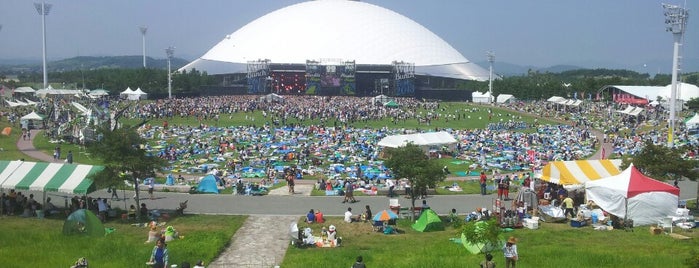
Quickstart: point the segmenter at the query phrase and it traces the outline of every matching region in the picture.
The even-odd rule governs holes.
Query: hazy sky
[[[495,61],[544,67],[559,64],[575,64],[583,66],[637,65],[656,60],[672,60],[672,35],[665,31],[664,18],[661,1],[649,0],[429,0],[365,0],[369,3],[393,10],[425,26],[453,46],[470,61],[484,61],[488,50],[495,51]],[[83,56],[141,55],[142,39],[138,26],[147,25],[146,55],[156,58],[165,58],[164,49],[169,46],[176,47],[175,56],[190,59],[198,58],[225,37],[256,18],[283,7],[305,1],[293,0],[78,0],[61,1],[53,0],[46,3],[54,4],[46,18],[47,32],[47,52],[49,60]],[[41,17],[30,0],[0,0],[0,59],[41,59]],[[695,1],[689,1],[690,16],[683,53],[685,58],[699,58],[699,4]],[[668,3],[685,5],[684,0],[664,0]],[[313,35],[306,29],[299,29],[299,35],[307,36]]]

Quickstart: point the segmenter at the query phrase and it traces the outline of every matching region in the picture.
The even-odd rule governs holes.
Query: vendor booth
[[[540,178],[545,181],[562,185],[580,185],[590,181],[612,176],[620,174],[619,166],[621,165],[621,159],[606,159],[604,160],[588,160],[566,161],[553,161],[544,166],[540,175]]]
[[[656,224],[665,218],[669,215],[674,215],[677,209],[679,196],[679,189],[669,184],[655,180],[644,175],[631,164],[628,168],[617,175],[585,183],[586,200],[591,200],[605,211],[614,215],[620,218],[627,218],[633,220],[634,225],[645,225]]]

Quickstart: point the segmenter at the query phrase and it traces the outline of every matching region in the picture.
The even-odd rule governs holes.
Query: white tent
[[[481,93],[477,91],[472,93],[472,99],[473,103],[490,103],[493,101],[493,97],[490,93],[490,92]]]
[[[260,97],[259,99],[260,101],[275,102],[283,102],[285,98],[275,93],[271,93]]]
[[[675,214],[677,208],[679,197],[679,189],[671,185],[655,180],[644,175],[631,164],[628,168],[617,175],[585,183],[586,199],[594,201],[601,209],[621,218],[628,218],[633,220],[635,225],[645,225],[656,224],[665,217]]]
[[[687,129],[694,129],[698,127],[699,127],[699,114],[694,113],[696,114],[685,122]]]
[[[513,95],[509,94],[499,94],[496,100],[497,103],[508,103],[516,101],[516,99]]]
[[[441,131],[443,132],[420,133],[416,134],[396,135],[388,136],[382,139],[378,142],[378,146],[394,148],[400,147],[410,143],[423,147],[436,146],[452,146],[457,143],[456,139],[450,134],[447,132]]]
[[[107,90],[103,89],[95,89],[89,92],[91,93],[87,94],[92,98],[96,98],[104,96],[108,96],[109,94]]]
[[[120,93],[120,97],[123,98],[130,100],[135,100],[146,99],[147,97],[147,93],[143,92],[139,87],[137,90],[133,90],[128,87],[127,89]]]
[[[43,120],[44,118],[35,112],[31,112],[31,113],[26,115],[22,117],[21,116],[21,120]]]
[[[562,104],[566,102],[567,100],[565,98],[557,96],[553,96],[546,100],[549,102],[557,103],[558,104]]]
[[[14,93],[34,93],[37,91],[30,87],[19,87],[14,90]]]
[[[135,91],[130,88],[131,87],[126,87],[128,88],[126,89],[120,93],[120,97],[122,98],[126,98],[128,99],[131,94],[132,96],[134,92]]]
[[[7,100],[4,101],[10,106],[8,107],[12,107],[23,106],[20,103],[14,102]]]
[[[382,105],[387,102],[394,100],[395,99],[388,96],[382,94],[377,96],[376,96],[372,98],[372,103]]]
[[[138,99],[147,99],[147,93],[146,93],[139,88],[141,87],[137,88],[138,89],[134,91],[135,96],[136,95],[138,95]]]

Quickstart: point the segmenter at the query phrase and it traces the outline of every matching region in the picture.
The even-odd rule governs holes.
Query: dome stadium
[[[345,0],[315,0],[292,5],[269,13],[251,22],[227,36],[202,56],[179,70],[195,69],[213,75],[225,75],[224,84],[238,82],[246,84],[247,93],[313,94],[322,95],[371,95],[382,94],[398,96],[416,96],[416,90],[429,87],[430,79],[440,80],[442,85],[454,84],[457,80],[488,81],[488,71],[471,62],[441,38],[413,20],[388,9],[364,2]]]

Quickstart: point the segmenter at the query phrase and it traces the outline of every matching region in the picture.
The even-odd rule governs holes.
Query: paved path
[[[289,243],[290,234],[289,233],[290,223],[298,221],[299,216],[266,216],[254,215],[249,217],[243,225],[235,234],[231,239],[230,244],[227,249],[206,267],[214,268],[223,267],[273,267],[281,264]]]
[[[24,141],[21,137],[16,143],[18,150],[22,152],[28,156],[41,161],[50,162],[59,162],[54,160],[52,156],[38,150],[34,147],[32,141],[37,135],[41,135],[42,131],[33,129],[34,130],[30,130],[30,138]]]

